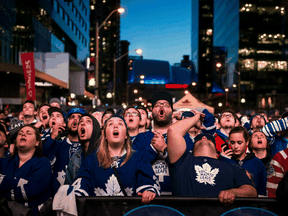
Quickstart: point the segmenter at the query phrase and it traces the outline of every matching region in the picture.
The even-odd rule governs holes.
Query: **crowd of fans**
[[[230,205],[236,197],[276,197],[279,191],[278,184],[283,180],[288,169],[288,111],[281,114],[276,112],[271,116],[260,110],[251,116],[242,115],[231,110],[224,110],[217,116],[205,110],[173,111],[172,96],[167,92],[156,92],[152,97],[152,110],[142,107],[129,107],[124,110],[114,110],[109,108],[105,111],[88,112],[79,106],[62,111],[59,98],[52,98],[49,103],[42,104],[36,109],[34,101],[26,100],[21,111],[17,115],[6,108],[0,113],[0,196],[30,208],[36,216],[49,201],[53,200],[53,210],[74,214],[76,210],[75,196],[141,196],[144,204],[150,203],[157,196],[193,196],[218,197],[222,205]]]

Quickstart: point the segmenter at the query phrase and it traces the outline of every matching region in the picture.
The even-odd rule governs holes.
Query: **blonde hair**
[[[105,168],[103,169],[108,169],[111,165],[113,161],[111,157],[109,152],[107,139],[105,138],[106,136],[106,132],[107,124],[104,125],[103,133],[100,138],[99,151],[98,149],[97,155],[99,166]],[[126,132],[127,140],[126,138],[123,146],[121,151],[122,153],[125,148],[126,152],[126,156],[127,155],[123,162],[122,162],[120,166],[124,165],[131,157],[133,153],[132,144],[132,142],[130,136],[129,136],[127,128],[126,127]]]

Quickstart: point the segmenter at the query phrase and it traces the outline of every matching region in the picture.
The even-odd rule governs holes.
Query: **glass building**
[[[28,0],[24,1],[20,0],[0,0],[0,12],[1,16],[0,23],[0,62],[2,71],[1,76],[3,84],[1,88],[5,89],[13,87],[11,92],[0,93],[0,97],[4,97],[19,98],[21,94],[20,89],[20,83],[25,83],[22,69],[14,66],[19,65],[19,52],[38,52],[42,53],[53,52],[65,52],[70,54],[69,66],[69,70],[82,70],[82,66],[79,67],[80,62],[84,63],[85,58],[89,56],[89,48],[88,44],[90,40],[89,33],[90,24],[89,19],[90,13],[89,2],[82,0],[67,1],[63,0]],[[61,88],[56,91],[57,96],[61,96]],[[39,88],[39,92],[46,94],[44,89]],[[46,81],[36,76],[36,80]],[[49,91],[55,91],[52,87]],[[11,82],[10,84],[11,77],[13,78]]]
[[[284,84],[288,82],[286,74],[287,72],[287,46],[288,42],[287,35],[287,19],[285,15],[287,14],[288,2],[280,0],[253,0],[249,1],[243,0],[229,0],[217,1],[200,0],[196,1],[192,1],[192,57],[200,83],[202,78],[202,83],[207,85],[209,81],[206,70],[201,69],[202,62],[208,52],[204,53],[203,44],[208,45],[210,33],[203,23],[208,23],[208,17],[212,15],[213,25],[211,29],[213,41],[213,47],[222,47],[227,51],[227,55],[224,66],[226,71],[225,87],[231,87],[233,84],[240,85],[238,93],[246,102],[241,106],[248,110],[264,109],[268,111],[277,108],[283,111],[288,103],[287,94],[288,87]],[[208,71],[215,71],[216,62],[214,58],[214,63]],[[211,8],[213,4],[213,13],[211,15],[207,8]],[[213,83],[216,79],[220,80],[213,74]]]

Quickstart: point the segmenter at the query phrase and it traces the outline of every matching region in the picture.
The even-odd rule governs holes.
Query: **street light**
[[[137,49],[129,51],[118,58],[116,59],[114,54],[114,67],[113,82],[113,105],[116,105],[116,62],[122,58],[127,55],[131,52],[135,52],[139,55],[141,55],[143,51],[141,50],[143,49]],[[126,96],[127,98],[127,93]],[[126,90],[127,92],[127,89]]]
[[[225,99],[226,97],[226,106],[228,106],[228,96],[229,88],[225,88],[226,95]]]
[[[208,99],[208,88],[204,86],[199,83],[198,84],[195,82],[190,83],[193,85],[191,86],[195,86],[198,85],[206,90],[206,99]],[[198,95],[200,96],[200,94]],[[199,98],[200,101],[200,97]]]
[[[120,8],[113,10],[107,17],[99,27],[99,22],[96,22],[96,32],[95,45],[96,43],[95,52],[95,83],[96,87],[95,94],[98,100],[99,98],[99,92],[97,86],[97,84],[99,88],[99,78],[98,74],[99,70],[99,32],[101,28],[107,21],[111,16],[113,13],[118,12],[119,14],[123,14],[125,11],[125,9],[121,7]]]

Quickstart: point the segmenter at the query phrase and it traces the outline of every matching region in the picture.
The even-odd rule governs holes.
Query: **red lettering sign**
[[[167,84],[166,83],[165,88],[172,89],[186,89],[188,86],[188,84]]]
[[[36,100],[35,89],[35,70],[34,57],[34,53],[32,52],[28,53],[22,53],[21,56],[22,63],[25,80],[27,97],[27,100]]]

